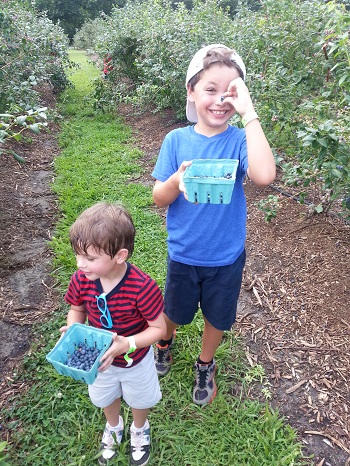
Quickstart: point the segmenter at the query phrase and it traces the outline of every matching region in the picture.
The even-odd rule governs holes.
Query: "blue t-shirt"
[[[243,187],[243,182],[248,166],[245,130],[230,125],[223,133],[210,137],[196,133],[193,125],[188,127],[176,129],[167,134],[163,142],[152,176],[158,180],[164,182],[177,171],[183,161],[189,161],[195,159],[237,159],[239,163],[231,202],[227,204],[194,204],[187,201],[182,192],[169,207],[167,214],[168,252],[171,259],[188,265],[213,267],[229,265],[233,263],[243,251],[246,237],[246,202]]]

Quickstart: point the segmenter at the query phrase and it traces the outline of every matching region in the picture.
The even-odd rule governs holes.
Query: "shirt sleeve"
[[[78,272],[75,272],[72,276],[69,284],[68,289],[64,297],[65,302],[71,305],[76,306],[80,306],[84,304],[84,302],[81,296],[80,290],[81,288],[80,280],[79,279]]]
[[[137,303],[138,308],[142,314],[144,318],[148,321],[156,320],[159,316],[164,310],[164,303],[162,293],[154,279],[149,278],[145,283],[140,292],[138,296]]]
[[[175,159],[176,149],[174,146],[174,134],[172,130],[171,132],[166,135],[163,141],[157,161],[153,171],[152,176],[158,180],[164,182],[173,174],[178,170],[178,165]]]

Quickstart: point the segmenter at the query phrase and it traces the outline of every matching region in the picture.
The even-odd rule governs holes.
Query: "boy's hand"
[[[129,349],[129,340],[125,337],[117,335],[117,333],[113,333],[113,342],[111,346],[105,353],[101,358],[100,361],[102,363],[99,367],[98,371],[101,372],[105,371],[112,363],[115,357],[127,352]]]
[[[188,198],[185,186],[183,180],[183,176],[186,169],[186,168],[192,164],[192,161],[184,161],[180,166],[177,173],[180,175],[179,188],[180,191],[183,192],[185,199],[188,200]]]
[[[69,327],[66,325],[64,326],[62,326],[59,330],[62,335],[60,336],[62,337],[66,331],[67,331]]]
[[[225,102],[231,103],[234,107],[237,113],[238,113],[242,116],[249,112],[254,112],[254,108],[249,91],[243,80],[239,77],[229,83],[228,90],[223,95],[225,98]]]

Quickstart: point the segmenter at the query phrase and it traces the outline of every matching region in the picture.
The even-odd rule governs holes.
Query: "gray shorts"
[[[129,407],[137,409],[145,409],[150,408],[156,404],[161,398],[161,393],[157,374],[154,362],[153,347],[150,347],[150,349],[142,361],[134,367],[126,368],[111,366],[104,372],[99,372],[94,384],[88,386],[89,394],[91,400],[94,405],[100,408],[104,408],[110,405],[117,399],[122,397]]]

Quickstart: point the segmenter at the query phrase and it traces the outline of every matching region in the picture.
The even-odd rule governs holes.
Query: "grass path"
[[[238,383],[243,387],[258,374],[243,365],[242,350],[233,333],[227,332],[217,354],[218,370],[217,380],[219,391],[213,403],[203,409],[192,403],[193,365],[200,348],[202,322],[200,315],[191,325],[179,330],[174,350],[174,363],[170,374],[161,381],[163,397],[149,417],[152,430],[152,455],[149,465],[176,466],[292,466],[305,464],[294,431],[279,418],[278,414],[258,402],[234,398],[230,394],[231,385]],[[53,267],[63,293],[70,276],[75,271],[75,261],[68,242],[68,228],[82,210],[101,199],[122,201],[131,212],[137,229],[136,245],[132,261],[156,279],[164,287],[166,248],[166,233],[160,217],[152,211],[151,188],[132,182],[142,171],[140,160],[143,154],[132,145],[130,130],[116,116],[93,112],[91,92],[93,79],[99,79],[99,73],[82,52],[71,51],[71,59],[81,66],[70,76],[76,88],[67,90],[61,100],[59,111],[64,117],[59,140],[62,152],[55,162],[55,178],[53,189],[59,201],[61,216],[51,245],[55,255]],[[58,339],[58,327],[64,323],[67,308],[62,302],[62,308],[55,318],[37,328],[35,342],[25,361],[23,370],[30,387],[25,395],[15,398],[11,412],[6,415],[12,438],[11,465],[32,466],[57,466],[74,465],[89,466],[97,464],[96,455],[105,421],[100,410],[92,406],[88,398],[86,385],[58,375],[46,361],[45,356]],[[122,413],[126,425],[125,439],[122,443],[117,465],[128,465],[128,438],[131,414],[127,406],[123,404]]]

